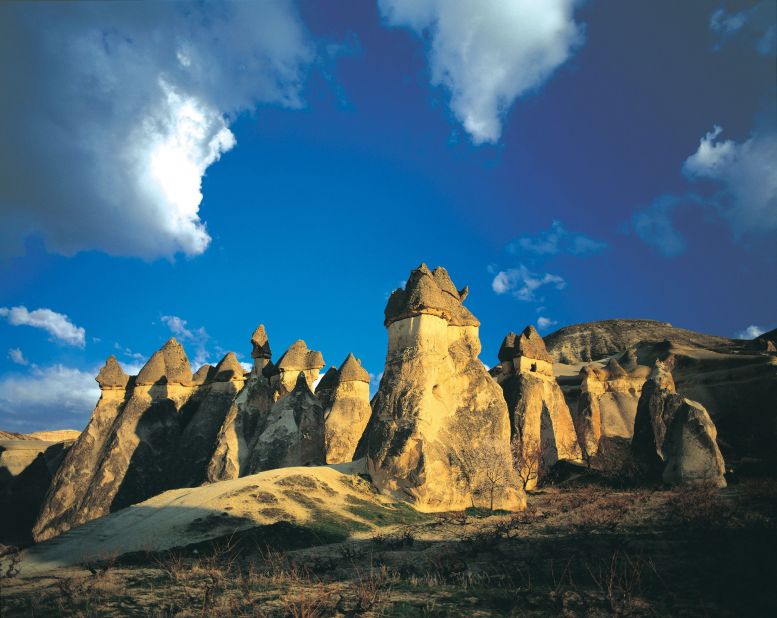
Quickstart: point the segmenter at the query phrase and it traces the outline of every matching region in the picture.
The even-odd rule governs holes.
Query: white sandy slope
[[[266,471],[258,474],[196,487],[168,491],[146,501],[90,522],[52,539],[29,548],[22,554],[21,577],[32,577],[54,569],[118,556],[136,551],[158,551],[205,541],[257,526],[286,521],[303,525],[314,521],[321,513],[372,528],[372,522],[359,516],[348,508],[367,502],[380,509],[393,510],[391,499],[376,494],[368,482],[355,475],[360,469],[359,463],[317,467],[294,467]]]

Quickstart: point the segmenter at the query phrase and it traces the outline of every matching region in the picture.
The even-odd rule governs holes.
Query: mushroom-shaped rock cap
[[[340,381],[360,381],[368,383],[370,382],[370,378],[369,374],[361,365],[359,360],[351,353],[350,353],[341,366],[338,373]]]
[[[252,349],[252,358],[271,358],[272,355],[268,339],[264,325],[260,324],[254,332],[251,339]]]
[[[199,368],[194,374],[192,380],[193,384],[202,384],[210,380],[214,377],[215,373],[215,368],[211,365],[206,363]]]
[[[188,359],[182,346],[174,338],[170,338],[159,351],[155,352],[140,371],[136,379],[136,384],[147,385],[158,383],[177,383],[185,385],[191,384],[192,374]]]
[[[316,394],[327,392],[331,390],[335,385],[337,381],[338,372],[335,366],[330,366],[330,367],[319,380],[315,390]]]
[[[627,376],[627,373],[614,357],[608,361],[606,367],[609,379],[623,377]]]
[[[281,357],[276,366],[283,371],[294,371],[316,369],[320,369],[325,365],[323,357],[320,352],[308,349],[306,343],[302,340],[297,340]]]
[[[224,382],[235,380],[242,380],[244,376],[245,371],[233,352],[228,352],[218,364],[215,371],[215,381]]]
[[[114,355],[110,355],[106,361],[105,365],[100,370],[96,378],[97,382],[101,388],[122,388],[126,387],[129,377],[122,369]]]
[[[542,338],[533,326],[529,325],[522,332],[519,336],[511,332],[505,337],[499,351],[498,357],[500,361],[508,361],[518,356],[524,356],[532,359],[545,361],[549,363],[553,363],[553,359],[546,349],[544,342]]]
[[[464,326],[479,326],[479,322],[471,312],[462,305],[462,297],[451,280],[446,270],[440,266],[432,273],[424,263],[412,271],[404,288],[395,290],[391,295],[385,309],[385,325],[387,326],[396,321],[423,314],[435,315],[448,321],[451,325]]]

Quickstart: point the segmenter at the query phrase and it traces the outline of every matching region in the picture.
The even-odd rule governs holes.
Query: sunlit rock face
[[[299,372],[297,381],[292,391],[275,402],[270,412],[266,427],[258,437],[254,447],[249,456],[248,469],[249,474],[282,467],[295,466],[321,465],[325,464],[324,436],[324,412],[321,404],[310,389],[305,372]]]
[[[430,270],[423,264],[412,272],[404,289],[398,289],[390,296],[385,312],[385,324],[388,329],[388,350],[383,378],[372,404],[372,415],[357,450],[357,456],[366,456],[368,469],[374,483],[383,492],[409,502],[422,511],[441,511],[463,509],[473,505],[513,510],[525,508],[525,499],[511,466],[510,449],[510,425],[506,405],[499,386],[490,376],[480,360],[479,322],[462,304],[468,290],[457,290],[444,268]]]
[[[334,370],[330,369],[323,377],[316,390],[316,395],[321,402],[324,409],[326,463],[330,464],[343,463],[352,461],[358,444],[371,415],[369,386],[370,376],[353,354],[349,354],[339,369]]]
[[[299,372],[303,373],[311,390],[318,378],[320,370],[325,364],[321,352],[308,349],[306,343],[302,340],[297,340],[279,359],[277,363],[266,372],[270,379],[270,383],[276,394],[276,399],[280,398],[291,392],[295,388]]]
[[[688,484],[703,483],[725,488],[725,463],[717,443],[717,430],[705,408],[700,403],[684,398],[675,391],[675,384],[670,371],[673,359],[669,358],[667,362],[657,361],[651,374],[642,391],[635,421],[634,436],[632,440],[632,454],[646,476],[654,480],[660,479],[669,484]]]
[[[510,417],[516,462],[522,476],[528,479],[527,488],[533,488],[549,468],[559,460],[579,460],[581,455],[572,418],[562,392],[553,374],[553,359],[548,353],[541,337],[532,326],[527,326],[521,334],[510,333],[505,337],[499,352],[500,365],[492,371],[503,390]]]
[[[580,371],[581,391],[574,420],[580,443],[585,455],[592,457],[596,455],[602,438],[620,438],[630,440],[633,434],[637,405],[645,382],[650,372],[648,367],[639,365],[636,361],[636,352],[632,349],[622,355],[620,364],[615,358],[611,358],[604,367],[589,365]]]
[[[230,404],[217,438],[217,442],[207,472],[207,479],[212,482],[235,478],[248,474],[250,453],[255,449],[256,440],[266,426],[275,397],[268,375],[272,372],[271,349],[264,326],[260,325],[254,332],[251,339],[252,347],[253,368],[248,376],[244,387]]]

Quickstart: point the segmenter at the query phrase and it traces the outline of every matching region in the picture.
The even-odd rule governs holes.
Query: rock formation
[[[545,471],[559,460],[579,460],[581,455],[572,418],[562,392],[553,375],[553,359],[547,351],[541,337],[532,326],[528,326],[519,336],[511,332],[505,338],[499,351],[500,365],[492,371],[503,390],[509,413],[518,466],[522,477],[528,479],[527,488],[534,487]]]
[[[325,461],[324,438],[324,413],[321,404],[310,389],[305,372],[300,371],[294,388],[290,393],[276,401],[270,412],[266,427],[256,441],[254,449],[250,453],[248,467],[249,474],[282,467],[296,466],[323,465]]]
[[[276,397],[282,397],[292,391],[295,387],[299,373],[303,373],[308,383],[309,388],[312,388],[319,375],[320,370],[325,364],[321,352],[308,349],[306,343],[302,340],[297,340],[280,358],[275,366],[268,372],[271,385],[276,393]]]
[[[388,350],[383,378],[372,405],[372,415],[357,450],[357,456],[367,456],[368,471],[379,490],[411,503],[421,511],[441,511],[463,509],[473,504],[513,510],[525,507],[525,498],[510,464],[510,423],[505,402],[498,384],[491,378],[480,360],[479,321],[461,304],[467,290],[457,290],[444,268],[437,268],[432,272],[423,264],[412,272],[404,289],[395,290],[389,298],[385,311],[385,325],[388,329]]]
[[[323,377],[316,390],[316,395],[321,402],[324,410],[326,462],[330,464],[352,462],[358,443],[371,416],[369,388],[370,376],[353,354],[349,354],[339,369],[334,371],[330,369]]]
[[[648,478],[661,479],[668,483],[684,483],[707,482],[720,487],[725,487],[724,475],[725,471],[723,458],[717,445],[717,431],[704,406],[678,395],[669,367],[672,363],[656,362],[649,379],[645,384],[639,401],[632,443],[632,453],[637,464]]]
[[[197,417],[199,409],[197,398],[189,402],[198,387],[193,381],[188,359],[182,347],[174,338],[153,355],[134,379],[125,375],[112,356],[96,378],[101,389],[101,396],[89,424],[68,453],[53,479],[33,532],[35,539],[40,541],[99,516],[140,501],[176,486],[184,475],[189,483],[188,470],[202,466],[202,452],[206,447],[201,444],[190,449],[179,447],[180,436],[187,425],[194,427],[188,437],[195,441],[208,441],[199,431],[203,424]]]
[[[602,437],[630,440],[632,438],[637,406],[644,384],[650,372],[649,368],[638,364],[633,349],[626,352],[621,358],[628,370],[612,356],[604,367],[593,365],[585,366],[581,371],[580,393],[574,418],[575,426],[583,452],[588,458],[596,455]]]

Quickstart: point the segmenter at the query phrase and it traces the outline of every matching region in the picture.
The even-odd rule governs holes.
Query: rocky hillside
[[[569,364],[599,360],[621,352],[639,343],[668,341],[677,345],[688,345],[723,352],[731,351],[743,347],[743,342],[673,327],[670,323],[650,320],[622,319],[600,321],[584,323],[568,326],[551,333],[544,338],[547,349],[557,362]]]

